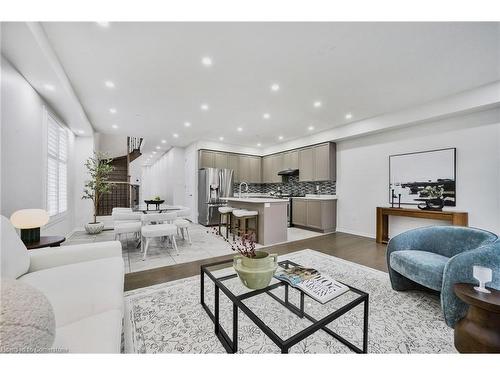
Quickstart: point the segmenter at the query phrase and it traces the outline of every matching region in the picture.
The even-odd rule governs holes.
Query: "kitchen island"
[[[230,206],[237,209],[245,209],[258,212],[258,243],[262,245],[268,245],[287,241],[287,209],[288,199],[262,198],[254,198],[250,197],[244,198],[238,198],[228,197],[222,199],[227,201]]]

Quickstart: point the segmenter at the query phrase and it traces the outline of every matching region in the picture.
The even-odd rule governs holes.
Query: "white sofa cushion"
[[[64,326],[57,328],[53,348],[67,349],[71,353],[119,353],[121,348],[122,316],[122,310],[116,309],[112,309],[99,314],[90,316]]]
[[[25,245],[21,240],[11,222],[5,217],[1,215],[1,231],[0,235],[1,239],[0,257],[1,267],[1,277],[6,278],[17,278],[28,272],[30,262],[28,252]]]
[[[47,296],[53,307],[56,320],[56,328],[75,322],[91,315],[98,314],[112,309],[123,310],[124,263],[122,257],[113,257],[55,267],[30,273],[23,276],[19,279],[37,288]]]

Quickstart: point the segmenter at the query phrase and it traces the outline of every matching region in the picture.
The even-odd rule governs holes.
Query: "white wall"
[[[165,204],[180,205],[184,205],[185,197],[184,149],[176,147],[172,148],[156,161],[152,166],[143,167],[141,190],[142,188],[141,200],[148,199],[158,196],[165,200]]]
[[[191,221],[198,223],[198,153],[198,147],[193,143],[184,149],[184,156],[185,194],[185,205],[191,209]]]
[[[388,157],[393,154],[453,147],[457,147],[457,205],[454,210],[469,211],[469,225],[500,233],[500,108],[463,115],[410,127],[362,137],[337,143],[337,193],[339,197],[338,206],[338,231],[375,237],[375,206],[388,206]],[[445,224],[437,221],[402,218],[390,218],[390,237],[410,228],[433,224]]]
[[[100,133],[95,133],[95,149],[100,152],[106,153],[109,157],[113,158],[127,155],[128,151],[127,146],[127,135],[115,135]]]
[[[57,118],[58,114],[51,110],[41,97],[8,61],[2,57],[1,64],[1,204],[0,213],[8,218],[15,211],[25,208],[46,208],[45,188],[46,184],[46,137],[47,131],[44,119],[44,108],[48,108]],[[78,181],[75,176],[80,173],[81,166],[80,161],[92,146],[92,137],[88,137],[86,142],[70,133],[68,149],[68,209],[65,215],[57,221],[52,221],[42,229],[42,234],[56,234],[65,235],[73,230],[75,222],[75,213],[78,212],[78,221],[85,215],[90,214],[87,207],[73,199]],[[79,147],[85,143],[89,143],[84,147]]]

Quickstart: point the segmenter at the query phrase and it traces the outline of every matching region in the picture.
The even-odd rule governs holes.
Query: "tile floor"
[[[229,244],[224,241],[221,237],[213,233],[211,229],[197,224],[192,224],[189,229],[192,241],[191,245],[179,236],[176,238],[179,251],[179,256],[171,247],[169,243],[165,245],[156,240],[151,241],[146,260],[142,261],[142,254],[139,248],[136,247],[137,243],[132,234],[122,238],[122,253],[125,264],[125,272],[127,273],[140,271],[165,266],[189,262],[197,260],[210,258],[233,253]],[[62,245],[69,245],[96,242],[110,241],[114,240],[114,234],[112,230],[106,230],[99,234],[95,235],[90,235],[82,231],[74,232]],[[323,235],[321,233],[295,228],[288,228],[288,242],[314,237]],[[262,247],[257,244],[257,248]]]

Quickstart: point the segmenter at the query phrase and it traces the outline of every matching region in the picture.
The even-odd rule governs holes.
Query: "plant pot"
[[[85,224],[85,229],[88,234],[97,234],[102,232],[104,228],[104,223],[102,222],[99,222],[95,223],[89,223]]]
[[[263,251],[256,251],[256,258],[251,258],[240,255],[236,255],[233,260],[233,266],[243,284],[250,289],[262,289],[269,285],[277,268],[277,254],[269,254]]]

